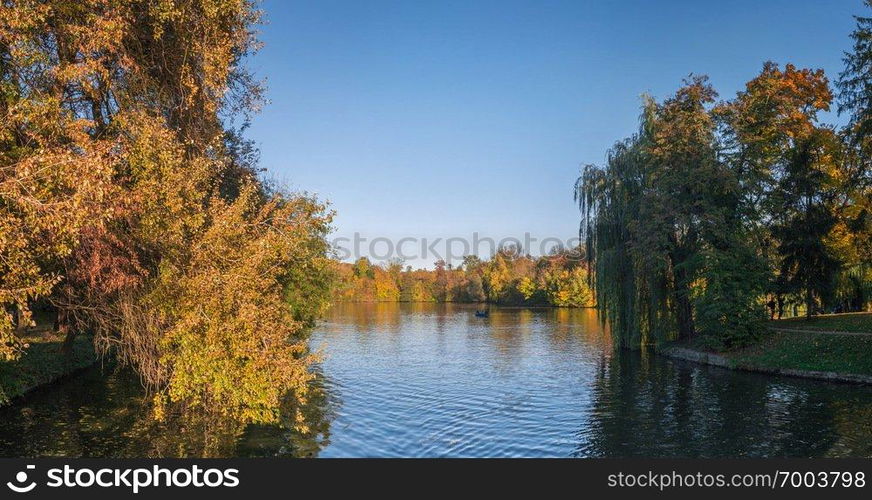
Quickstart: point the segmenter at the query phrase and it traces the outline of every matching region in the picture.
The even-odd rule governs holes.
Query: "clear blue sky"
[[[863,0],[695,1],[395,1],[266,1],[262,4],[268,21],[260,34],[265,46],[252,60],[252,70],[267,81],[270,103],[255,119],[249,135],[261,148],[263,166],[291,188],[316,193],[337,211],[336,236],[347,236],[360,231],[365,237],[470,237],[474,231],[495,238],[524,236],[570,238],[577,235],[579,216],[571,195],[580,164],[602,162],[609,145],[635,131],[642,92],[664,98],[691,72],[708,74],[722,98],[731,98],[768,60],[824,69],[833,81],[842,67],[841,54],[850,47],[851,15],[864,13]],[[418,267],[432,263],[421,260],[410,262]]]

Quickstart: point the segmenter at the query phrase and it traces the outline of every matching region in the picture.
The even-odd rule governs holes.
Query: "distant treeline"
[[[593,307],[593,295],[587,283],[588,272],[579,250],[567,251],[556,251],[551,255],[536,258],[523,254],[514,247],[500,249],[489,261],[473,255],[465,256],[461,265],[454,267],[441,260],[436,262],[433,270],[405,268],[400,260],[376,265],[364,257],[353,263],[337,263],[338,275],[337,300],[359,302],[431,302],[492,303],[506,305],[533,305],[567,307]]]

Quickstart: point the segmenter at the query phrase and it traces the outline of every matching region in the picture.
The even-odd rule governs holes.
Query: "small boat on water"
[[[475,312],[475,316],[478,317],[488,317],[489,315],[489,311],[485,310],[479,311],[481,310],[476,310]]]

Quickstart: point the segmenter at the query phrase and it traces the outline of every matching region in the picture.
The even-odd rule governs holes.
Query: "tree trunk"
[[[807,288],[806,293],[806,319],[810,319],[813,314],[814,300],[813,292],[811,288]]]
[[[690,287],[691,279],[686,265],[689,257],[693,255],[696,238],[695,231],[691,227],[684,238],[684,242],[680,243],[675,236],[671,236],[672,243],[676,246],[669,253],[670,260],[674,282],[674,299],[675,303],[678,334],[678,340],[687,341],[693,338],[695,334],[695,329],[693,317],[693,306],[691,302],[691,292]]]
[[[62,309],[59,309],[55,321],[55,328],[58,334],[64,336],[64,340],[61,347],[61,352],[66,355],[72,354],[73,343],[76,337],[76,331],[70,327],[68,319],[67,312]]]
[[[682,270],[675,270],[676,288],[675,294],[676,312],[678,326],[678,339],[682,341],[690,340],[695,335],[695,329],[693,317],[693,311],[690,296],[689,284],[687,284],[686,273]]]
[[[692,308],[688,294],[685,292],[679,292],[676,296],[676,300],[678,328],[678,336],[679,340],[686,341],[694,337],[695,331]]]
[[[68,328],[61,348],[61,352],[65,355],[71,355],[73,348],[73,344],[77,335],[75,329],[70,329]]]
[[[28,325],[22,310],[21,306],[16,304],[14,309],[15,313],[15,334],[17,337],[21,337],[25,335],[27,330]]]

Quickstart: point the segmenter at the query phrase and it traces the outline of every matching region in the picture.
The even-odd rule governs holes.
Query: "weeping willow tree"
[[[635,135],[616,143],[608,153],[605,166],[586,165],[575,185],[575,199],[582,213],[580,232],[586,247],[586,256],[590,270],[589,277],[603,321],[610,323],[615,341],[621,348],[637,348],[662,331],[661,320],[668,317],[666,310],[663,275],[648,272],[652,260],[641,252],[638,240],[646,188],[651,183],[652,165],[652,149],[657,117],[657,104],[649,95],[644,98],[639,130]]]
[[[752,252],[738,251],[739,205],[738,182],[730,167],[718,157],[717,119],[709,108],[717,96],[705,77],[692,77],[672,96],[659,103],[646,96],[637,134],[616,144],[609,152],[605,166],[586,165],[576,183],[575,198],[582,213],[580,232],[585,241],[592,285],[603,320],[610,323],[616,344],[627,349],[671,339],[690,340],[699,332],[714,332],[724,327],[735,315],[716,304],[727,298],[744,308],[748,300],[733,291],[737,276],[754,256]],[[755,287],[749,287],[750,294],[757,293]]]
[[[591,271],[589,277],[602,318],[610,323],[614,337],[621,347],[640,346],[640,332],[641,316],[646,310],[640,308],[640,303],[644,302],[639,284],[637,265],[631,241],[630,227],[638,221],[639,203],[645,171],[644,149],[641,144],[643,135],[639,134],[616,144],[609,153],[605,168],[587,164],[576,184],[575,196],[583,215],[580,231],[585,240],[586,254]]]
[[[603,321],[610,323],[615,341],[621,348],[635,348],[663,337],[674,323],[670,310],[670,287],[662,255],[650,254],[642,242],[644,226],[643,218],[650,209],[645,205],[653,179],[655,161],[653,151],[657,124],[658,104],[646,95],[638,134],[615,144],[608,154],[605,166],[586,165],[576,184],[575,197],[583,216],[580,230],[586,246],[591,283]]]

